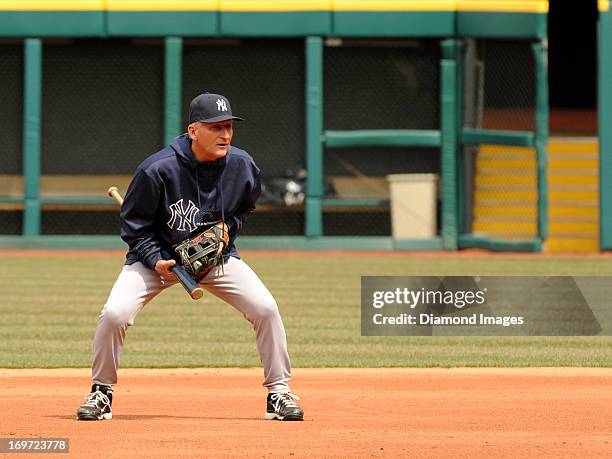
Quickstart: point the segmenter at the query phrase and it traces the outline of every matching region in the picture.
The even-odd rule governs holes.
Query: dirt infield
[[[612,369],[558,368],[518,369],[294,369],[293,390],[301,396],[306,415],[303,424],[262,420],[266,394],[260,386],[261,369],[207,369],[123,370],[115,396],[113,421],[76,422],[74,413],[88,387],[88,370],[0,370],[0,399],[2,403],[0,437],[69,437],[70,455],[91,457],[210,456],[385,456],[424,457],[521,456],[572,457],[609,456],[612,452]]]

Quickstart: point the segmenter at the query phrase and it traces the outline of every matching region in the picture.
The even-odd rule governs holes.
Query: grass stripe
[[[362,275],[565,275],[612,275],[612,258],[542,257],[448,257],[427,258],[420,254],[408,254],[404,257],[330,257],[314,252],[308,256],[270,256],[249,254],[246,258],[276,297],[286,326],[292,361],[296,367],[371,367],[533,366],[612,366],[612,338],[608,337],[428,337],[360,337],[360,280]],[[91,346],[98,315],[124,259],[116,254],[91,258],[83,257],[5,255],[0,271],[0,367],[19,368],[89,367],[91,363]],[[191,301],[178,286],[165,292],[144,308],[128,332],[122,367],[250,367],[259,365],[252,328],[237,311],[208,294],[200,301]],[[40,273],[33,275],[33,267],[40,267]]]

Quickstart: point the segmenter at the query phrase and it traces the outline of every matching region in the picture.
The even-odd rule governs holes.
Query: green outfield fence
[[[508,1],[503,9],[474,10],[472,1],[437,1],[435,10],[422,7],[427,2],[408,0],[375,10],[365,10],[354,1],[287,2],[285,12],[265,1],[202,2],[190,10],[134,11],[123,1],[85,2],[87,9],[70,8],[71,0],[65,0],[63,9],[36,12],[35,2],[20,2],[0,12],[0,84],[3,104],[0,160],[0,247],[120,247],[118,211],[104,194],[109,185],[125,186],[137,164],[184,129],[188,101],[201,91],[222,92],[231,99],[234,111],[248,120],[236,127],[235,144],[250,151],[262,169],[265,192],[241,239],[241,247],[288,248],[453,249],[464,247],[540,251],[547,232],[545,164],[547,135],[546,16],[548,2],[537,0],[524,12],[524,2]],[[479,227],[478,165],[490,155],[511,155],[504,147],[532,147],[535,156],[523,166],[536,177],[530,226],[534,231],[495,232],[496,225]],[[440,179],[435,234],[425,239],[392,238],[389,196],[385,176],[399,173],[436,174]],[[504,205],[513,205],[513,180],[492,184]],[[304,195],[287,193],[289,180],[303,185]]]
[[[599,10],[599,92],[599,114],[600,174],[600,249],[612,249],[612,131],[609,127],[612,123],[612,13],[610,13],[610,0],[598,0]]]

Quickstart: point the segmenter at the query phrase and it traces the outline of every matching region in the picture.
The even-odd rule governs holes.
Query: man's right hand
[[[172,273],[171,268],[176,265],[176,261],[172,259],[170,260],[159,260],[155,265],[155,271],[159,273],[164,279],[169,280],[176,280],[176,276]]]

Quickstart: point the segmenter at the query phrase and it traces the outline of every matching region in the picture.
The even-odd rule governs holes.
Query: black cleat
[[[112,419],[112,389],[110,386],[98,385],[94,384],[90,393],[84,397],[86,402],[77,409],[77,420],[100,420],[104,419],[108,420]]]
[[[300,406],[296,404],[294,400],[298,400],[298,397],[290,393],[269,393],[267,399],[267,411],[265,414],[265,419],[271,420],[292,421],[303,421],[304,413]]]

